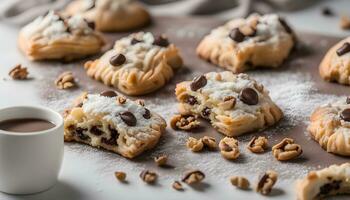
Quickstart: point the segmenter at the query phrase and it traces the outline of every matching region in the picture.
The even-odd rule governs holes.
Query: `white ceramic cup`
[[[0,109],[0,121],[21,118],[34,118],[46,120],[55,124],[55,127],[43,131],[24,133],[17,133],[0,130],[0,191],[12,194],[28,194],[40,192],[48,189],[54,185],[57,181],[63,158],[64,149],[63,122],[62,116],[58,113],[50,109],[44,107],[28,106],[18,106]]]

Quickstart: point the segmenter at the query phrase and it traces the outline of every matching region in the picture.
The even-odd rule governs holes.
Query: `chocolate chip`
[[[110,139],[104,138],[105,137],[101,138],[101,142],[109,145],[119,145],[117,144],[117,140],[119,136],[119,135],[118,131],[111,127],[109,127],[110,135]]]
[[[350,44],[347,42],[345,42],[336,52],[338,56],[341,56],[349,52],[350,50]]]
[[[350,108],[346,109],[345,109],[341,112],[340,116],[342,120],[343,119],[345,121],[350,122]]]
[[[320,195],[326,195],[330,193],[335,190],[339,190],[340,189],[340,185],[342,181],[340,179],[339,181],[335,180],[333,182],[329,183],[326,184],[321,187],[320,188]]]
[[[235,28],[231,30],[229,34],[229,37],[236,42],[241,42],[243,41],[245,37],[243,33],[242,34],[238,28]]]
[[[162,47],[167,47],[169,44],[169,42],[167,38],[162,35],[159,36],[154,39],[153,45],[156,45]]]
[[[95,135],[98,136],[103,135],[101,134],[105,133],[96,126],[92,126],[94,127],[91,127],[90,132]]]
[[[135,38],[132,38],[131,42],[131,46],[132,45],[142,42],[142,41]]]
[[[130,112],[128,111],[124,111],[126,112],[119,113],[119,115],[124,122],[125,123],[129,126],[135,126],[137,121],[135,116]]]
[[[89,136],[84,134],[85,131],[86,133],[87,129],[78,127],[78,128],[75,129],[73,133],[75,135],[80,139],[83,140],[88,140],[90,137]]]
[[[189,95],[186,99],[186,103],[191,104],[189,105],[193,105],[198,104],[198,103],[197,99],[193,96]]]
[[[279,19],[279,20],[281,24],[284,28],[287,33],[292,33],[293,31],[286,21],[284,20],[286,19],[280,18]]]
[[[119,66],[125,63],[126,61],[126,57],[122,54],[118,54],[116,55],[111,57],[109,62],[110,62],[111,65],[115,66]]]
[[[88,27],[89,27],[93,30],[95,30],[95,22],[91,21],[87,21],[87,23]]]
[[[109,97],[113,97],[117,96],[117,93],[111,90],[107,90],[109,91],[105,91],[101,93],[100,92],[100,96]]]
[[[205,86],[207,84],[207,80],[205,76],[203,75],[200,76],[195,78],[190,85],[190,87],[192,91],[196,91],[201,88]]]
[[[202,111],[202,116],[204,117],[208,117],[210,115],[211,111],[211,109],[207,107],[205,107]]]
[[[350,97],[347,97],[346,102],[348,104],[350,104]]]
[[[324,7],[322,10],[322,14],[325,16],[333,16],[334,15],[333,11],[329,8],[328,7]]]
[[[146,108],[145,109],[145,114],[144,112],[143,117],[146,119],[150,119],[151,118],[151,114],[149,110]]]
[[[241,92],[239,98],[243,103],[250,105],[254,105],[258,104],[259,99],[258,96],[257,92],[254,89],[250,88],[244,88]]]

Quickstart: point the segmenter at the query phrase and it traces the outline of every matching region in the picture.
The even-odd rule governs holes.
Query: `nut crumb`
[[[179,114],[173,116],[170,122],[171,127],[175,130],[179,129],[181,130],[185,130],[187,131],[192,129],[197,128],[199,127],[200,123],[197,119],[197,117],[193,115],[179,115]]]
[[[235,107],[236,103],[236,98],[232,96],[226,96],[225,98],[224,96],[223,102],[219,103],[218,106],[225,110],[229,110]]]
[[[139,105],[144,106],[145,106],[145,103],[143,99],[137,99],[136,101]]]
[[[55,80],[55,84],[58,89],[66,89],[71,88],[75,86],[76,86],[74,77],[72,72],[68,71],[66,71],[59,75],[57,79]]]
[[[199,183],[200,182],[205,178],[205,174],[199,170],[192,170],[194,171],[190,171],[186,173],[182,179],[182,182],[184,182],[190,185],[193,184]]]
[[[342,17],[341,15],[340,23],[340,27],[344,30],[350,29],[350,18],[347,16],[343,15]]]
[[[294,159],[301,155],[303,151],[302,150],[301,146],[299,144],[295,144],[293,139],[289,138],[286,138],[281,141],[281,142],[277,144],[272,147],[272,152],[275,158],[280,161],[285,161],[289,160]]]
[[[240,154],[239,148],[238,145],[238,141],[235,139],[231,137],[226,137],[222,139],[219,144],[220,152],[223,157],[229,160],[234,160],[238,158]]]
[[[253,153],[262,153],[266,150],[268,146],[268,142],[267,138],[262,136],[256,137],[254,136],[250,141],[248,144],[247,149],[251,151]]]
[[[126,98],[122,96],[117,96],[117,102],[120,104],[124,104],[126,102]]]
[[[204,145],[202,139],[199,139],[199,140],[195,138],[191,137],[190,136],[187,140],[186,147],[187,145],[187,148],[194,152],[198,152],[202,150],[203,150]]]
[[[154,157],[154,159],[155,163],[159,166],[164,166],[168,163],[167,162],[168,157],[165,155],[160,155],[162,156],[158,156]]]
[[[268,195],[271,191],[273,187],[277,180],[278,176],[277,172],[276,172],[272,170],[267,170],[264,175],[259,179],[256,189],[256,191],[264,195]]]
[[[235,186],[240,189],[246,190],[248,189],[250,185],[249,180],[248,181],[245,177],[239,176],[232,176],[230,179],[231,184]]]
[[[154,172],[147,170],[143,170],[140,174],[140,178],[145,182],[149,184],[151,184],[155,183],[155,182],[157,179],[157,174]]]
[[[12,79],[17,80],[24,80],[28,78],[28,74],[29,74],[26,67],[22,67],[22,65],[21,64],[17,64],[14,68],[10,70],[9,75]]]
[[[118,172],[115,172],[115,175],[116,179],[117,179],[122,182],[124,182],[126,178],[126,173],[120,171],[116,171]]]
[[[216,150],[217,148],[217,144],[215,138],[207,136],[203,136],[205,137],[201,138],[203,145],[209,149],[210,150]]]
[[[174,184],[173,182],[172,187],[176,190],[180,191],[184,190],[182,184],[178,181],[174,181]]]

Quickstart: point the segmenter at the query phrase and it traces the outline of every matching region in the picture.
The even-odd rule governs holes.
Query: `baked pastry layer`
[[[308,127],[308,130],[312,138],[318,142],[326,151],[336,154],[346,156],[350,156],[350,122],[348,117],[343,115],[350,109],[349,99],[344,99],[336,102],[327,104],[319,107],[315,109],[310,118],[310,123]]]
[[[350,194],[350,163],[345,163],[341,165],[333,165],[327,168],[317,171],[313,171],[308,174],[304,179],[297,181],[296,187],[296,191],[298,200],[309,200],[320,199],[326,196],[341,194]]]
[[[350,83],[350,52],[349,54],[350,48],[350,37],[348,37],[334,45],[331,49],[329,49],[319,66],[319,71],[321,76],[324,80],[329,81],[337,82],[341,84],[349,85]]]
[[[127,31],[138,28],[142,27],[150,22],[150,16],[146,9],[142,5],[136,1],[132,0],[74,0],[69,4],[63,12],[64,14],[69,16],[78,13],[82,15],[85,18],[91,21],[94,21],[96,25],[96,29],[100,31]]]
[[[176,85],[176,96],[179,103],[179,112],[182,114],[194,114],[210,120],[211,125],[222,133],[228,136],[237,136],[249,132],[258,130],[274,124],[280,120],[283,114],[279,107],[270,99],[268,92],[263,86],[245,74],[240,74],[236,75],[228,71],[218,73],[216,72],[211,72],[196,78],[192,81],[185,81]]]
[[[104,39],[93,29],[93,25],[85,20],[80,15],[75,15],[69,18],[65,18],[52,11],[44,16],[40,16],[20,30],[18,41],[20,48],[30,60],[62,59],[68,61],[74,59],[79,58],[98,53],[104,45]]]
[[[85,68],[88,75],[89,76],[109,86],[112,86],[129,95],[139,95],[152,92],[164,86],[173,76],[175,71],[182,66],[183,62],[178,50],[174,44],[169,43],[167,39],[163,36],[155,37],[150,33],[139,32],[128,36],[116,41],[113,49],[106,52],[103,56],[96,60],[85,63]]]
[[[201,58],[233,72],[238,73],[257,67],[265,67],[274,68],[279,67],[288,56],[295,44],[295,37],[291,29],[286,23],[285,21],[275,14],[260,15],[256,14],[252,14],[246,19],[242,18],[234,19],[219,27],[212,30],[199,44],[197,48],[197,53]]]
[[[75,141],[84,143],[94,147],[103,148],[118,153],[127,158],[132,158],[138,155],[144,151],[153,148],[157,143],[159,139],[166,127],[166,123],[162,117],[146,108],[141,104],[131,100],[127,99],[119,94],[109,91],[106,96],[105,93],[99,94],[85,94],[78,99],[78,104],[67,112],[64,121],[64,135],[65,141]]]

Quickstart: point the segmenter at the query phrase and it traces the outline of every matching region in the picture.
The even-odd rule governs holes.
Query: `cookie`
[[[339,101],[321,106],[315,109],[310,118],[310,123],[308,127],[308,130],[312,138],[320,144],[322,148],[329,152],[340,155],[346,156],[350,156],[350,98],[345,98]]]
[[[117,31],[128,31],[145,26],[150,22],[150,16],[148,12],[141,4],[136,1],[132,0],[76,0],[69,3],[62,13],[69,16],[78,13],[88,20],[95,22],[97,30],[102,31],[108,32]]]
[[[273,102],[269,96],[269,92],[260,84],[246,74],[234,74],[228,71],[223,72],[211,72],[198,77],[191,81],[185,81],[176,85],[176,96],[179,103],[179,112],[182,114],[189,114],[198,115],[209,120],[213,127],[222,133],[228,136],[236,136],[268,127],[276,123],[282,118],[283,114],[279,107]]]
[[[146,150],[153,148],[157,143],[159,139],[166,127],[166,123],[162,117],[134,101],[128,99],[113,91],[107,91],[100,94],[83,94],[75,103],[75,107],[67,111],[64,120],[64,138],[66,142],[73,141],[84,143],[98,148],[102,148],[122,155],[127,158],[133,158]]]
[[[256,14],[252,14],[246,19],[241,18],[232,20],[221,26],[215,29],[201,41],[197,48],[197,53],[201,58],[235,73],[239,73],[251,69],[259,67],[266,68],[278,68],[286,58],[287,58],[295,44],[295,36],[292,30],[282,18],[275,14],[260,15]]]
[[[104,44],[104,41],[101,35],[93,29],[93,25],[85,20],[80,15],[75,15],[69,18],[62,17],[54,11],[50,11],[44,16],[39,17],[21,29],[18,40],[20,48],[27,57],[32,60],[62,59],[67,61],[99,53]]]
[[[350,194],[350,163],[345,163],[341,165],[333,165],[327,168],[317,171],[313,171],[308,174],[304,179],[297,181],[296,186],[296,191],[298,200],[304,200],[323,199],[323,197],[340,194]]]
[[[320,74],[323,79],[327,81],[337,82],[341,84],[348,85],[350,84],[350,37],[347,38],[339,42],[335,45],[328,51],[320,64],[319,69]]]
[[[155,37],[150,33],[139,32],[128,36],[116,41],[113,49],[108,51],[98,59],[93,61],[89,61],[85,63],[85,68],[88,76],[104,83],[105,85],[112,86],[118,89],[122,92],[129,95],[140,95],[152,92],[164,86],[173,76],[176,70],[182,66],[183,62],[178,50],[174,44],[170,43],[165,36],[161,36]]]

